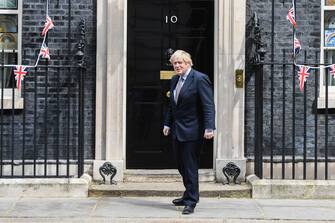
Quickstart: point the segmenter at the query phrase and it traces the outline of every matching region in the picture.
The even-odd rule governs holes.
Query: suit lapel
[[[193,72],[194,72],[192,68],[191,70],[185,81],[185,82],[182,87],[179,94],[178,99],[177,105],[178,104],[180,104],[181,100],[182,102],[183,96],[187,90],[190,86],[193,81],[194,76]]]

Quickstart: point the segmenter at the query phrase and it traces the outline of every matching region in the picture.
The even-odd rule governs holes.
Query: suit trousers
[[[199,177],[198,173],[199,165],[200,158],[201,140],[194,141],[180,142],[176,137],[172,137],[173,139],[172,141],[174,153],[179,173],[181,174],[184,186],[185,187],[185,191],[182,198],[183,198],[185,205],[195,207],[199,199]]]

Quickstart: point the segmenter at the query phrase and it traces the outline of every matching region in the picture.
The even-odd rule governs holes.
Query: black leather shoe
[[[178,198],[176,199],[175,199],[171,202],[176,206],[184,206],[185,205],[184,202],[183,198]]]
[[[194,212],[194,207],[190,206],[185,206],[182,212],[182,214],[186,215],[191,214]]]

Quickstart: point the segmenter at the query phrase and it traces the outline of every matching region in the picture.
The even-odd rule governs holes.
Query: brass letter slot
[[[163,80],[170,80],[172,77],[173,75],[174,77],[175,73],[174,71],[166,70],[161,70],[160,73],[160,79]]]
[[[236,88],[243,88],[244,86],[244,80],[243,71],[242,69],[238,69],[236,70],[235,71],[235,84]]]

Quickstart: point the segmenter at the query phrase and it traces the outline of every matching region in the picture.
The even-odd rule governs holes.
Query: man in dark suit
[[[215,108],[211,83],[207,75],[193,69],[192,68],[193,63],[190,54],[182,50],[178,50],[171,56],[170,61],[174,68],[176,75],[172,77],[170,91],[171,93],[169,107],[164,123],[163,134],[166,136],[172,133],[172,143],[179,171],[182,177],[185,191],[182,197],[172,201],[175,206],[185,206],[182,213],[185,214],[190,214],[194,212],[194,209],[199,200],[199,188],[198,175],[200,151],[203,138],[210,139],[214,137],[215,121]]]

